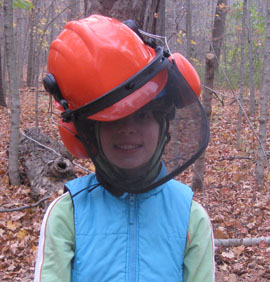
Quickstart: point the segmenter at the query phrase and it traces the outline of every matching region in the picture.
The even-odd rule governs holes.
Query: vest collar
[[[136,195],[137,198],[141,199],[148,198],[154,195],[155,195],[161,191],[165,186],[165,184],[163,184],[149,191],[144,193],[134,194],[128,193],[126,192],[121,195],[120,198],[125,199],[129,197],[131,195]],[[165,176],[167,175],[167,170],[163,162],[162,163],[162,164],[160,172],[156,179],[153,181],[156,182],[161,179]]]

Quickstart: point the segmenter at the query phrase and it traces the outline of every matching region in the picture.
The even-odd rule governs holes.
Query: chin
[[[145,164],[141,164],[137,166],[134,166],[134,164],[129,166],[128,165],[119,167],[120,166],[118,166],[123,172],[125,174],[128,176],[136,176],[136,177],[141,175],[145,170],[145,168],[146,164],[144,163]]]
[[[135,165],[119,165],[121,166],[117,165],[117,167],[123,170],[135,170],[139,169],[144,165],[133,166]]]

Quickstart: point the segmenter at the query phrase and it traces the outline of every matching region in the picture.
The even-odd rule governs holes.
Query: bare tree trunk
[[[39,8],[38,4],[38,0],[33,0],[34,9],[32,9],[29,13],[29,30],[30,28],[29,35],[29,46],[27,64],[27,77],[26,81],[28,87],[35,86],[35,78],[36,80],[35,74],[36,70],[35,67],[37,58],[36,53],[38,38],[38,34],[37,30],[39,14],[38,15]]]
[[[265,152],[266,144],[267,120],[268,122],[268,109],[270,85],[270,75],[269,77],[270,69],[270,1],[266,1],[266,13],[267,11],[266,20],[266,34],[265,39],[264,60],[263,79],[262,83],[260,101],[260,117],[259,124],[260,122],[259,131],[259,136],[261,143],[259,147],[258,146],[256,169],[255,168],[257,186],[259,190],[264,190],[264,169],[266,158]]]
[[[20,88],[21,83],[24,79],[24,70],[25,50],[25,46],[28,39],[29,27],[27,26],[29,21],[29,17],[25,11],[26,10],[19,8],[21,9],[18,9],[14,10],[14,22],[15,26],[14,30],[15,46],[16,58],[17,56],[16,66],[18,74],[18,84]]]
[[[78,14],[79,4],[77,0],[70,0],[66,3],[68,3],[69,7],[67,15],[67,21],[75,20],[77,18]]]
[[[214,79],[214,73],[215,57],[213,53],[207,53],[205,57],[205,77],[204,82],[205,86],[202,97],[202,104],[206,112],[209,122],[210,122],[212,110],[212,93],[211,89],[213,89]],[[204,152],[195,163],[193,169],[193,171],[192,188],[196,190],[202,190],[203,186],[203,182],[205,169],[205,152]]]
[[[248,0],[247,3],[247,27],[248,43],[249,63],[250,90],[250,106],[249,110],[251,115],[254,115],[255,111],[255,91],[254,72],[253,52],[252,47],[252,29],[250,19],[250,0]]]
[[[213,51],[216,56],[215,69],[215,71],[218,71],[218,63],[220,58],[222,42],[223,42],[223,38],[225,33],[225,23],[226,17],[228,10],[227,0],[218,0],[216,8],[213,31],[212,36],[212,46],[211,51]]]
[[[169,0],[167,1],[166,2],[166,21],[165,34],[168,39],[168,43],[172,52],[179,52],[179,45],[177,41],[177,35],[180,29],[179,25],[180,19],[178,18],[184,18],[185,11],[183,6],[183,11],[181,17],[180,15],[180,11],[179,6],[181,5],[177,2],[173,0]],[[175,156],[179,156],[179,149],[180,151],[178,140],[178,112],[177,110],[176,115],[176,116],[172,122],[172,138],[171,142],[173,150],[173,155]],[[177,165],[177,161],[175,158],[175,165]]]
[[[27,75],[26,82],[28,87],[29,87],[33,86],[34,78],[34,39],[34,31],[33,33],[34,25],[34,11],[30,11],[29,22],[30,20],[30,25],[29,44],[28,58],[27,67]]]
[[[18,84],[18,77],[16,65],[16,58],[14,42],[13,19],[13,12],[12,1],[8,0],[4,0],[4,15],[5,29],[4,31],[6,44],[5,44],[7,60],[7,65],[9,81],[9,91],[11,106],[11,118],[10,135],[9,158],[9,177],[11,185],[19,185],[20,183],[19,167],[18,162],[19,154],[19,138],[20,116],[20,102]]]
[[[121,21],[129,19],[137,20],[136,21],[142,29],[148,32],[158,34],[164,34],[164,23],[160,23],[165,20],[165,0],[153,0],[149,1],[145,0],[113,0],[109,1],[105,0],[95,0],[90,1],[84,2],[87,16],[95,13],[116,18]]]
[[[177,42],[178,36],[179,31],[181,30],[180,26],[180,22],[185,18],[185,10],[181,3],[177,1],[173,0],[167,0],[166,3],[165,13],[166,13],[165,34],[168,40],[168,43],[172,52],[180,52],[179,49],[181,48],[179,43]]]
[[[191,0],[186,0],[185,5],[186,3],[186,40],[187,38],[186,47],[186,57],[189,61],[191,57],[191,47],[192,29],[192,25],[191,18],[192,20],[191,7]]]
[[[0,49],[0,106],[2,106],[7,107],[5,99],[4,87],[3,86],[3,81],[2,76],[3,78],[2,71],[2,64],[1,60],[2,56],[1,51],[1,47]]]
[[[88,12],[89,10],[89,6],[88,8],[89,4],[88,0],[84,0],[84,17],[85,17],[89,16]]]
[[[240,73],[240,87],[239,100],[241,104],[241,105],[239,105],[238,114],[237,133],[236,142],[238,149],[240,145],[241,128],[242,120],[242,108],[241,106],[243,101],[243,92],[244,84],[245,64],[245,45],[246,25],[247,5],[247,0],[243,0],[243,10],[242,23],[241,42],[241,54]]]
[[[214,72],[218,70],[218,63],[225,30],[225,21],[228,10],[227,4],[227,0],[218,0],[216,10],[212,35],[212,45],[210,48],[210,53],[206,54],[205,79],[205,84],[208,88],[204,89],[203,99],[202,103],[205,108],[209,122],[211,118],[212,106],[211,102],[212,100],[212,94],[210,89],[213,89],[214,76]],[[193,174],[192,187],[195,189],[202,189],[203,185],[204,174],[205,168],[205,152],[200,157],[195,163],[193,169]]]

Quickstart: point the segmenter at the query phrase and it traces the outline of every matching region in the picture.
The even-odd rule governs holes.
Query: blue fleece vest
[[[95,174],[71,180],[66,185],[73,199],[75,232],[75,254],[73,262],[72,277],[73,282],[164,282],[179,282],[183,280],[183,263],[192,197],[193,193],[189,187],[174,180],[170,181],[146,193],[140,194],[125,194],[119,198],[113,195],[100,186],[91,190],[97,182]]]

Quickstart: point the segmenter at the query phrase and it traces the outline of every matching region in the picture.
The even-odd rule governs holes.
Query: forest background
[[[49,191],[39,183],[35,186],[36,176],[53,186],[56,180],[46,175],[47,169],[35,170],[38,166],[36,160],[43,159],[45,168],[47,163],[56,163],[67,172],[72,171],[71,175],[82,175],[94,169],[91,162],[78,160],[64,154],[55,143],[61,142],[57,128],[48,113],[49,95],[43,90],[42,79],[47,73],[46,65],[49,46],[63,28],[66,22],[96,13],[110,16],[123,20],[130,18],[135,19],[145,31],[166,36],[172,52],[179,52],[189,59],[200,75],[203,87],[202,100],[210,122],[211,132],[210,144],[205,154],[189,169],[179,176],[180,180],[191,185],[195,192],[195,197],[207,210],[211,219],[217,244],[216,253],[217,281],[270,281],[270,248],[269,244],[270,222],[270,200],[269,191],[270,175],[269,160],[270,156],[269,115],[269,99],[270,83],[269,79],[270,57],[270,1],[260,0],[187,0],[183,1],[163,0],[110,1],[100,0],[69,1],[65,0],[12,0],[0,1],[0,114],[2,122],[0,145],[0,281],[32,281],[40,226],[47,205],[62,192],[64,178],[58,174],[57,190]],[[45,138],[45,144],[39,139],[44,133],[51,141]],[[26,146],[28,151],[24,151],[26,141],[32,144]],[[66,158],[73,163],[68,163]]]

